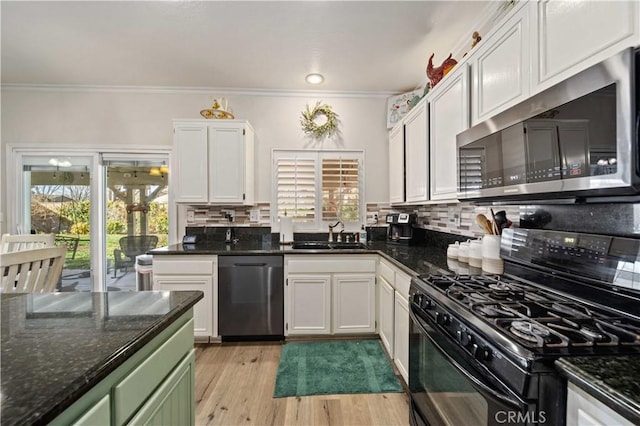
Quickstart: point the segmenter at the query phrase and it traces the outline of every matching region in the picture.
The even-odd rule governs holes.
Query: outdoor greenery
[[[88,185],[68,185],[62,188],[58,186],[34,185],[32,189],[31,211],[33,231],[45,233],[55,233],[59,244],[65,244],[68,248],[65,265],[65,269],[90,269],[90,215],[91,205]],[[114,249],[119,248],[119,240],[130,232],[134,235],[157,235],[159,248],[168,244],[168,209],[166,204],[151,201],[148,205],[148,212],[133,211],[127,214],[127,205],[121,200],[107,200],[106,212],[107,248],[106,253],[109,266],[113,265]]]

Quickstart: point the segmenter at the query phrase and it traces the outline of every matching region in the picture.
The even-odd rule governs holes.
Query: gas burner
[[[499,281],[495,283],[490,283],[488,286],[489,289],[501,291],[513,291],[512,287],[509,284],[502,282]]]
[[[515,335],[525,340],[532,342],[537,343],[550,335],[549,331],[545,328],[537,324],[531,322],[525,321],[513,321],[511,324],[510,331]]]

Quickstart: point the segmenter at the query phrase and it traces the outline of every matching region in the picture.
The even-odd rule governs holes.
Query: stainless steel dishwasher
[[[223,340],[278,340],[283,338],[284,332],[284,291],[283,256],[219,256],[218,296],[219,334]]]

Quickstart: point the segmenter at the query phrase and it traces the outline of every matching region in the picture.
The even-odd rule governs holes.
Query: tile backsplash
[[[640,203],[607,203],[605,204],[541,205],[515,205],[493,206],[494,213],[504,209],[507,217],[517,226],[546,229],[563,230],[573,232],[585,232],[634,237],[640,236]],[[481,213],[491,218],[490,207],[475,205],[469,202],[433,204],[417,206],[392,206],[388,203],[367,203],[367,226],[384,226],[387,214],[400,212],[417,214],[419,227],[430,230],[472,237],[480,236],[483,232],[476,223],[476,215]],[[206,227],[229,226],[224,211],[233,209],[236,216],[232,226],[270,227],[270,203],[266,202],[251,206],[190,206],[187,210],[187,227]],[[256,221],[250,221],[252,209],[259,213]],[[377,224],[373,219],[373,212],[378,214]],[[189,219],[192,213],[194,219]]]

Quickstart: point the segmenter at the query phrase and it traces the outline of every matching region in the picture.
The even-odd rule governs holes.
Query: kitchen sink
[[[337,242],[315,241],[300,241],[292,243],[292,249],[322,250],[337,249],[357,249],[366,248],[366,246],[360,243],[356,242]]]

